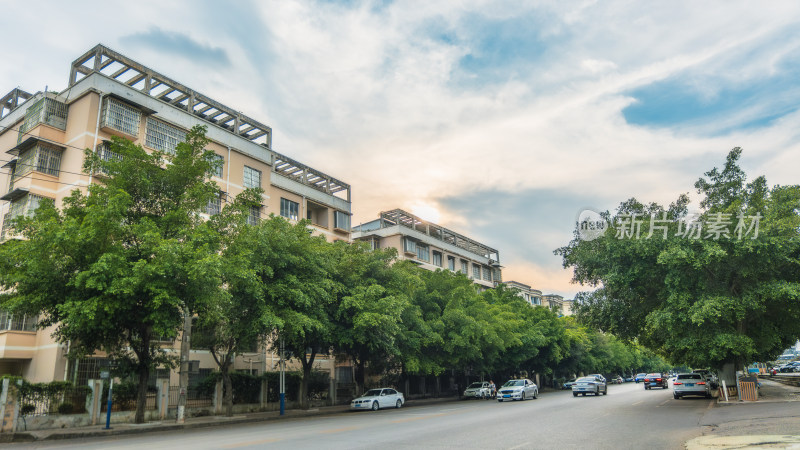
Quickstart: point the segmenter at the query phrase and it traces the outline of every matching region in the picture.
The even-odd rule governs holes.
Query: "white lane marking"
[[[510,447],[506,450],[514,450],[531,446],[531,443],[529,442],[525,442],[525,443],[517,445],[517,446]]]
[[[640,404],[644,402],[642,401],[638,401],[640,402],[636,402],[632,404],[631,405],[631,406],[635,406]]]

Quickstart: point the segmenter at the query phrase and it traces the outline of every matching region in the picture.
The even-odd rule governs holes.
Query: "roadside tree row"
[[[305,221],[294,224],[273,216],[250,225],[251,209],[259,205],[262,191],[248,188],[210,218],[201,214],[221,190],[209,177],[219,163],[208,150],[204,127],[195,127],[173,153],[151,152],[117,137],[110,146],[115,158],[102,159],[87,149],[84,167],[86,173],[104,173],[103,182],[91,184],[85,194],[76,189],[60,208],[44,201],[33,216],[16,218],[12,227],[23,239],[10,239],[0,246],[0,307],[16,312],[40,316],[40,327],[54,326],[57,340],[70,343],[70,358],[84,357],[102,351],[139,379],[136,422],[143,422],[148,379],[154,367],[174,367],[178,361],[162,350],[163,341],[178,338],[187,317],[196,317],[191,339],[210,350],[221,372],[229,415],[232,407],[231,373],[234,355],[258,345],[278,346],[281,341],[304,370],[298,398],[305,402],[314,359],[321,354],[346,355],[354,364],[357,384],[362,388],[369,377],[395,373],[402,377],[451,373],[473,378],[539,373],[550,380],[583,372],[620,372],[662,364],[638,347],[627,345],[610,335],[590,330],[545,308],[531,307],[505,286],[480,293],[466,275],[444,271],[428,272],[407,261],[399,261],[393,250],[369,250],[366,245],[332,242],[311,234]]]

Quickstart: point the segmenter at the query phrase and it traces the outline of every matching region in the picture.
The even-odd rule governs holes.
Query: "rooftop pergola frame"
[[[70,88],[88,75],[98,73],[142,92],[158,100],[189,112],[205,121],[225,129],[237,135],[271,149],[272,131],[270,127],[255,120],[137,62],[100,44],[99,44],[72,62],[69,81]]]
[[[272,171],[276,173],[331,195],[345,196],[347,201],[351,202],[351,194],[350,185],[324,173],[296,161],[288,157],[273,151],[273,159],[271,163]]]
[[[398,225],[417,230],[434,238],[463,249],[475,254],[480,255],[489,259],[492,266],[499,267],[499,251],[446,228],[424,220],[401,209],[393,209],[395,210],[385,211],[380,213],[380,228],[385,228]]]
[[[0,99],[0,119],[4,118],[16,108],[24,103],[34,95],[17,88],[15,88]]]

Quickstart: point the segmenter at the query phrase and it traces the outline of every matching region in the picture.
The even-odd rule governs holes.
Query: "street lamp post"
[[[280,353],[279,357],[280,365],[280,376],[279,380],[280,396],[280,414],[282,417],[285,413],[285,357],[284,340],[281,336],[280,343]]]

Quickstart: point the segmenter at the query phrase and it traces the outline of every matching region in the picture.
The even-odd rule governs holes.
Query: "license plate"
[[[687,388],[688,387],[690,387],[694,386],[694,383],[686,383]]]
[[[507,394],[503,395],[503,398],[510,398],[511,396],[510,394]]]
[[[657,383],[653,382],[652,383],[651,381],[650,386],[657,386]]]

